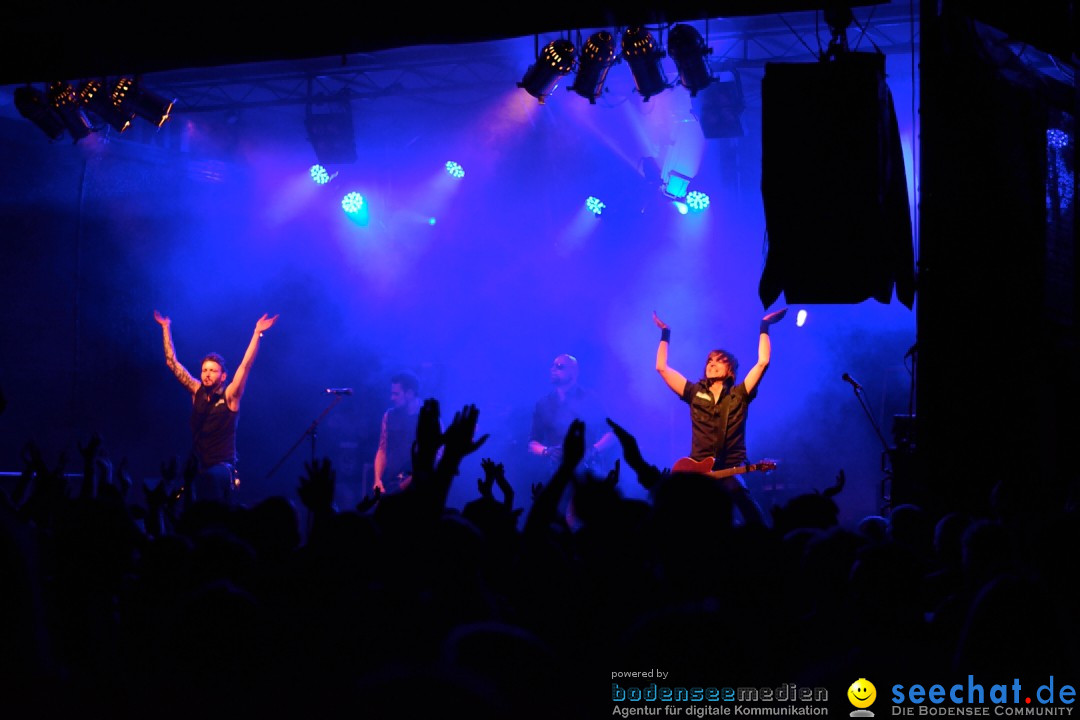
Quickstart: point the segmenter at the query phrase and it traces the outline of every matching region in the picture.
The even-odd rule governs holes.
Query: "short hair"
[[[227,368],[223,356],[215,352],[210,352],[200,361],[200,371],[203,364],[208,360],[215,362],[220,366],[222,373],[227,372]]]
[[[411,391],[415,394],[419,394],[419,380],[416,375],[407,371],[396,373],[391,378],[391,384],[400,384],[403,391]]]
[[[707,364],[714,358],[719,358],[728,364],[730,371],[729,377],[734,381],[737,374],[738,366],[738,361],[735,355],[723,349],[714,349],[708,354],[703,372],[703,378],[707,377]]]

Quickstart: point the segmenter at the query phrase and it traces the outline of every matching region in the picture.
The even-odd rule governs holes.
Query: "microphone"
[[[856,391],[861,391],[862,387],[849,373],[845,372],[842,376],[842,380],[851,384]]]
[[[344,395],[352,395],[354,391],[352,388],[327,388],[325,391],[326,394]]]

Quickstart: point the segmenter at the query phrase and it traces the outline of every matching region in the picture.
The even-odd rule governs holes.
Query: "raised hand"
[[[458,411],[444,434],[444,451],[443,462],[450,462],[456,464],[467,455],[478,450],[488,438],[489,434],[485,434],[475,440],[474,438],[479,412],[475,405],[469,404]]]
[[[661,329],[665,329],[669,326],[661,320],[657,315],[656,311],[653,311],[653,317],[654,323]]]
[[[492,490],[496,477],[496,463],[488,457],[481,460],[481,466],[484,472],[484,477],[477,480],[479,493],[482,498],[494,499]]]
[[[495,480],[503,495],[503,504],[508,508],[513,507],[514,491],[512,487],[505,477],[505,471],[502,463],[495,464]]]
[[[255,332],[261,333],[273,326],[279,316],[278,313],[271,317],[264,313],[256,323]]]
[[[620,471],[620,461],[617,457],[611,470],[607,475],[604,481],[605,483],[613,488],[618,484]]]
[[[171,326],[171,321],[169,317],[162,315],[159,311],[155,309],[154,312],[154,318],[158,323],[160,325],[167,328]]]
[[[585,423],[579,419],[574,419],[568,428],[563,444],[563,454],[560,467],[567,468],[576,468],[584,458],[585,452]]]
[[[416,437],[412,449],[412,455],[414,476],[419,475],[423,477],[431,474],[434,467],[436,455],[444,440],[440,424],[440,409],[438,401],[434,398],[428,398],[422,404],[418,416]]]
[[[637,472],[639,468],[648,466],[641,453],[636,437],[609,418],[605,421],[612,429],[622,448],[624,458],[626,459],[629,466]]]
[[[94,474],[93,493],[95,497],[103,486],[112,485],[113,481],[114,469],[112,463],[106,456],[102,455],[97,458],[94,462]]]
[[[836,476],[834,485],[825,489],[822,493],[823,496],[830,497],[837,495],[842,491],[846,483],[846,475],[844,470],[842,467]]]
[[[324,457],[321,463],[305,461],[306,474],[299,477],[298,495],[306,507],[314,513],[324,513],[332,509],[336,480],[336,473],[332,466],[329,458]]]
[[[133,485],[132,477],[128,468],[128,457],[122,457],[115,475],[116,485],[122,497],[127,497],[127,495]]]
[[[100,435],[95,432],[85,446],[80,442],[78,445],[79,452],[83,459],[84,463],[84,468],[92,466],[94,461],[97,457],[103,443]]]

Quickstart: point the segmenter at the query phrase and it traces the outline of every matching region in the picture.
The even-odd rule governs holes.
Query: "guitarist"
[[[403,490],[411,478],[412,472],[411,448],[415,438],[419,413],[422,403],[419,397],[419,381],[416,375],[409,372],[401,372],[391,377],[390,390],[391,407],[385,411],[381,424],[379,443],[374,462],[374,489],[384,494],[393,494]]]
[[[787,308],[766,314],[760,322],[757,362],[747,373],[741,382],[736,384],[738,361],[732,353],[719,349],[712,350],[707,357],[702,380],[692,382],[667,364],[671,329],[653,312],[653,321],[662,330],[656,357],[656,369],[670,389],[689,405],[692,431],[690,458],[695,461],[712,460],[712,471],[730,468],[747,463],[746,440],[746,424],[750,402],[756,397],[758,386],[771,360],[770,326],[780,321],[786,314]],[[764,524],[764,516],[750,496],[742,479],[734,476],[738,480],[729,486],[734,490],[736,506],[747,523]]]
[[[606,424],[604,411],[598,396],[578,383],[579,368],[577,358],[568,354],[561,354],[555,358],[550,369],[550,378],[553,389],[535,404],[527,449],[533,456],[547,459],[546,466],[549,476],[561,461],[561,446],[571,422],[576,419],[583,420],[587,431],[585,466],[597,473],[605,472],[600,467],[606,451],[617,442],[613,433]]]

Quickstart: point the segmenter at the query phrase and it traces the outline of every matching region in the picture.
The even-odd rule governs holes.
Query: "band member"
[[[689,405],[692,433],[690,459],[697,461],[712,459],[712,470],[732,468],[747,462],[746,439],[746,426],[750,402],[756,397],[759,384],[769,365],[771,358],[770,326],[780,321],[788,310],[784,308],[764,316],[760,323],[757,361],[746,374],[741,382],[736,383],[738,361],[732,353],[716,348],[708,353],[702,378],[694,383],[667,364],[671,329],[653,312],[653,320],[662,332],[656,356],[656,370],[670,389]],[[746,522],[763,522],[763,516],[750,497],[741,478],[730,485],[735,490],[736,504]]]
[[[419,414],[422,403],[419,397],[419,381],[416,375],[409,372],[401,372],[391,377],[390,388],[391,407],[384,412],[381,424],[379,443],[374,462],[374,489],[384,494],[394,494],[405,488],[412,477],[412,446],[415,439]]]
[[[193,438],[192,453],[198,465],[198,474],[188,490],[190,501],[209,500],[229,502],[236,484],[236,466],[237,462],[236,433],[241,399],[264,332],[274,325],[278,317],[265,314],[256,322],[255,329],[242,360],[230,382],[226,385],[228,373],[224,358],[217,353],[208,353],[201,362],[201,383],[177,360],[171,333],[171,319],[154,310],[154,317],[162,329],[166,364],[178,380],[191,393],[193,402],[190,424]]]
[[[536,403],[533,414],[528,450],[532,455],[549,458],[552,471],[557,466],[561,458],[561,445],[572,420],[579,419],[585,422],[587,449],[585,467],[600,471],[597,467],[605,451],[616,443],[615,437],[606,424],[602,405],[595,393],[578,384],[579,368],[577,359],[573,355],[561,354],[555,358],[550,369],[550,378],[554,388]]]

